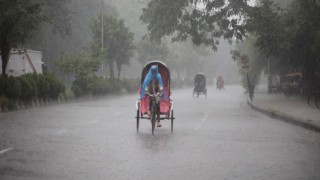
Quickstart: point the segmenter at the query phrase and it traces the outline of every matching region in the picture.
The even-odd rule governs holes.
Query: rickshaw
[[[141,78],[141,83],[139,89],[139,95],[141,92],[142,85],[146,76],[150,69],[153,65],[157,65],[158,67],[158,71],[161,75],[164,87],[163,88],[165,98],[159,97],[156,93],[156,95],[152,94],[146,95],[142,98],[137,100],[136,103],[136,125],[137,131],[139,131],[139,127],[140,119],[146,119],[151,121],[152,131],[152,135],[154,135],[156,120],[156,114],[160,109],[160,120],[171,120],[171,134],[173,131],[173,123],[174,119],[173,102],[170,98],[171,93],[170,88],[170,73],[167,66],[162,62],[160,61],[152,61],[148,63],[143,67]],[[150,112],[150,116],[148,115],[148,111]]]
[[[193,90],[193,97],[194,97],[196,93],[197,96],[195,97],[199,97],[200,94],[202,94],[206,96],[207,97],[206,79],[205,75],[203,73],[199,73],[195,75],[194,80],[194,86],[195,86]]]
[[[295,73],[290,73],[286,75],[285,76],[284,81],[285,81],[282,85],[282,90],[286,97],[293,95],[293,94],[300,95],[302,94],[302,73],[298,72],[293,72]]]
[[[217,78],[216,85],[216,89],[220,89],[219,90],[223,89],[224,91],[224,80],[222,76],[218,76]]]

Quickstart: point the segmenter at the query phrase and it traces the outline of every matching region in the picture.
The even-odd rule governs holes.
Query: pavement
[[[248,97],[247,101],[250,106],[254,109],[265,114],[269,115],[273,118],[304,127],[313,131],[320,132],[320,109],[317,109],[314,104],[308,105],[307,101],[303,97],[297,96],[292,96],[286,97],[282,92],[276,93],[268,94],[267,90],[267,86],[259,86],[256,90],[252,102]]]

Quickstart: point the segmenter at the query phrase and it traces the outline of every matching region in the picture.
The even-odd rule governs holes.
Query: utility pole
[[[272,77],[270,71],[271,73],[270,68],[270,60],[271,59],[267,58],[268,66],[268,93],[270,94],[272,91]]]
[[[101,54],[103,54],[104,44],[104,26],[103,11],[103,0],[101,0]],[[101,77],[105,78],[104,73],[104,58],[101,63]]]

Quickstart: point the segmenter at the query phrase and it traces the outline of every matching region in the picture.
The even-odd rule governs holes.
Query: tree
[[[49,18],[48,20],[51,27],[52,32],[55,34],[57,33],[63,36],[72,34],[71,33],[71,22],[72,14],[69,5],[71,4],[71,0],[53,0],[55,1],[49,0],[44,0],[46,3],[46,12],[45,12]]]
[[[109,68],[110,74],[110,78],[114,78],[114,63],[116,63],[118,70],[118,79],[120,76],[121,66],[125,64],[129,64],[129,61],[132,55],[134,48],[135,48],[133,43],[134,39],[133,33],[132,33],[125,27],[122,19],[117,19],[111,16],[107,16],[103,15],[103,25],[104,23],[103,30],[103,51],[101,44],[102,35],[101,31],[102,27],[101,17],[94,20],[93,25],[91,26],[93,34],[93,43],[92,50],[94,55],[99,55],[101,51],[103,52],[102,57],[107,64]]]
[[[48,20],[47,16],[44,12],[45,4],[42,0],[33,0],[29,1],[21,0],[0,0],[0,46],[2,62],[2,74],[5,75],[5,71],[9,60],[9,54],[11,49],[18,46],[19,44],[23,44],[27,38],[31,36],[34,32],[40,28],[42,23]]]
[[[256,44],[264,54],[269,57],[274,57],[273,59],[278,60],[283,67],[279,70],[283,72],[294,71],[303,71],[304,77],[304,82],[311,83],[310,81],[316,82],[316,72],[319,71],[319,67],[316,61],[319,50],[318,45],[320,41],[319,40],[318,35],[320,31],[320,21],[318,17],[320,16],[320,4],[318,4],[313,0],[306,1],[300,0],[294,0],[292,4],[283,10],[277,7],[267,0],[262,0],[260,8],[260,16],[253,21],[255,25],[254,29],[257,40]]]
[[[148,3],[148,7],[143,9],[143,13],[140,18],[144,24],[145,22],[149,31],[149,35],[153,41],[160,42],[162,37],[169,35],[173,35],[172,41],[178,41],[185,40],[189,37],[191,37],[192,41],[195,45],[203,44],[207,46],[211,46],[215,51],[221,37],[228,39],[235,37],[241,40],[246,32],[248,20],[250,19],[250,14],[254,13],[256,8],[252,7],[247,4],[247,0],[214,0],[216,1],[208,0],[178,0],[174,1],[168,0],[152,0]]]
[[[101,62],[99,58],[94,58],[89,56],[82,52],[79,52],[81,53],[71,56],[67,56],[63,55],[58,61],[56,64],[57,64],[60,69],[60,70],[69,75],[73,75],[77,79],[84,79],[88,77],[93,76],[99,67]]]
[[[137,49],[138,57],[138,61],[142,63],[143,64],[147,63],[149,61],[153,60],[157,60],[166,61],[168,57],[169,51],[167,45],[163,43],[159,45],[160,44],[153,43],[153,42],[148,39],[150,38],[145,37],[137,43]]]
[[[92,35],[90,25],[97,14],[97,12],[102,12],[109,15],[116,15],[118,14],[115,8],[111,7],[106,1],[98,0],[43,0],[47,3],[46,12],[50,18],[49,23],[45,23],[37,34],[31,38],[27,39],[24,47],[41,51],[43,55],[43,60],[50,70],[56,74],[62,77],[54,63],[60,58],[61,53],[70,56],[79,52],[79,50],[89,53],[91,49]]]
[[[314,89],[320,89],[318,83],[320,79],[319,73],[320,71],[320,67],[318,62],[319,58],[319,47],[320,41],[319,37],[320,31],[320,21],[318,17],[320,16],[320,4],[313,0],[308,1],[298,0],[294,0],[287,8],[282,9],[277,6],[270,0],[261,0],[258,5],[259,11],[255,12],[255,17],[250,20],[251,28],[251,34],[248,36],[254,39],[254,43],[252,43],[248,46],[246,46],[247,50],[240,52],[243,53],[247,53],[248,49],[258,53],[258,58],[251,58],[256,60],[253,62],[260,62],[252,67],[260,72],[268,65],[270,74],[278,74],[283,75],[295,71],[302,71],[305,86],[310,86]]]

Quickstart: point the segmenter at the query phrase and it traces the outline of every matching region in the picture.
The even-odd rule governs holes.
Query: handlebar
[[[163,94],[158,93],[156,94],[150,94],[149,97],[150,100],[155,100],[157,104],[159,103],[163,95]]]

